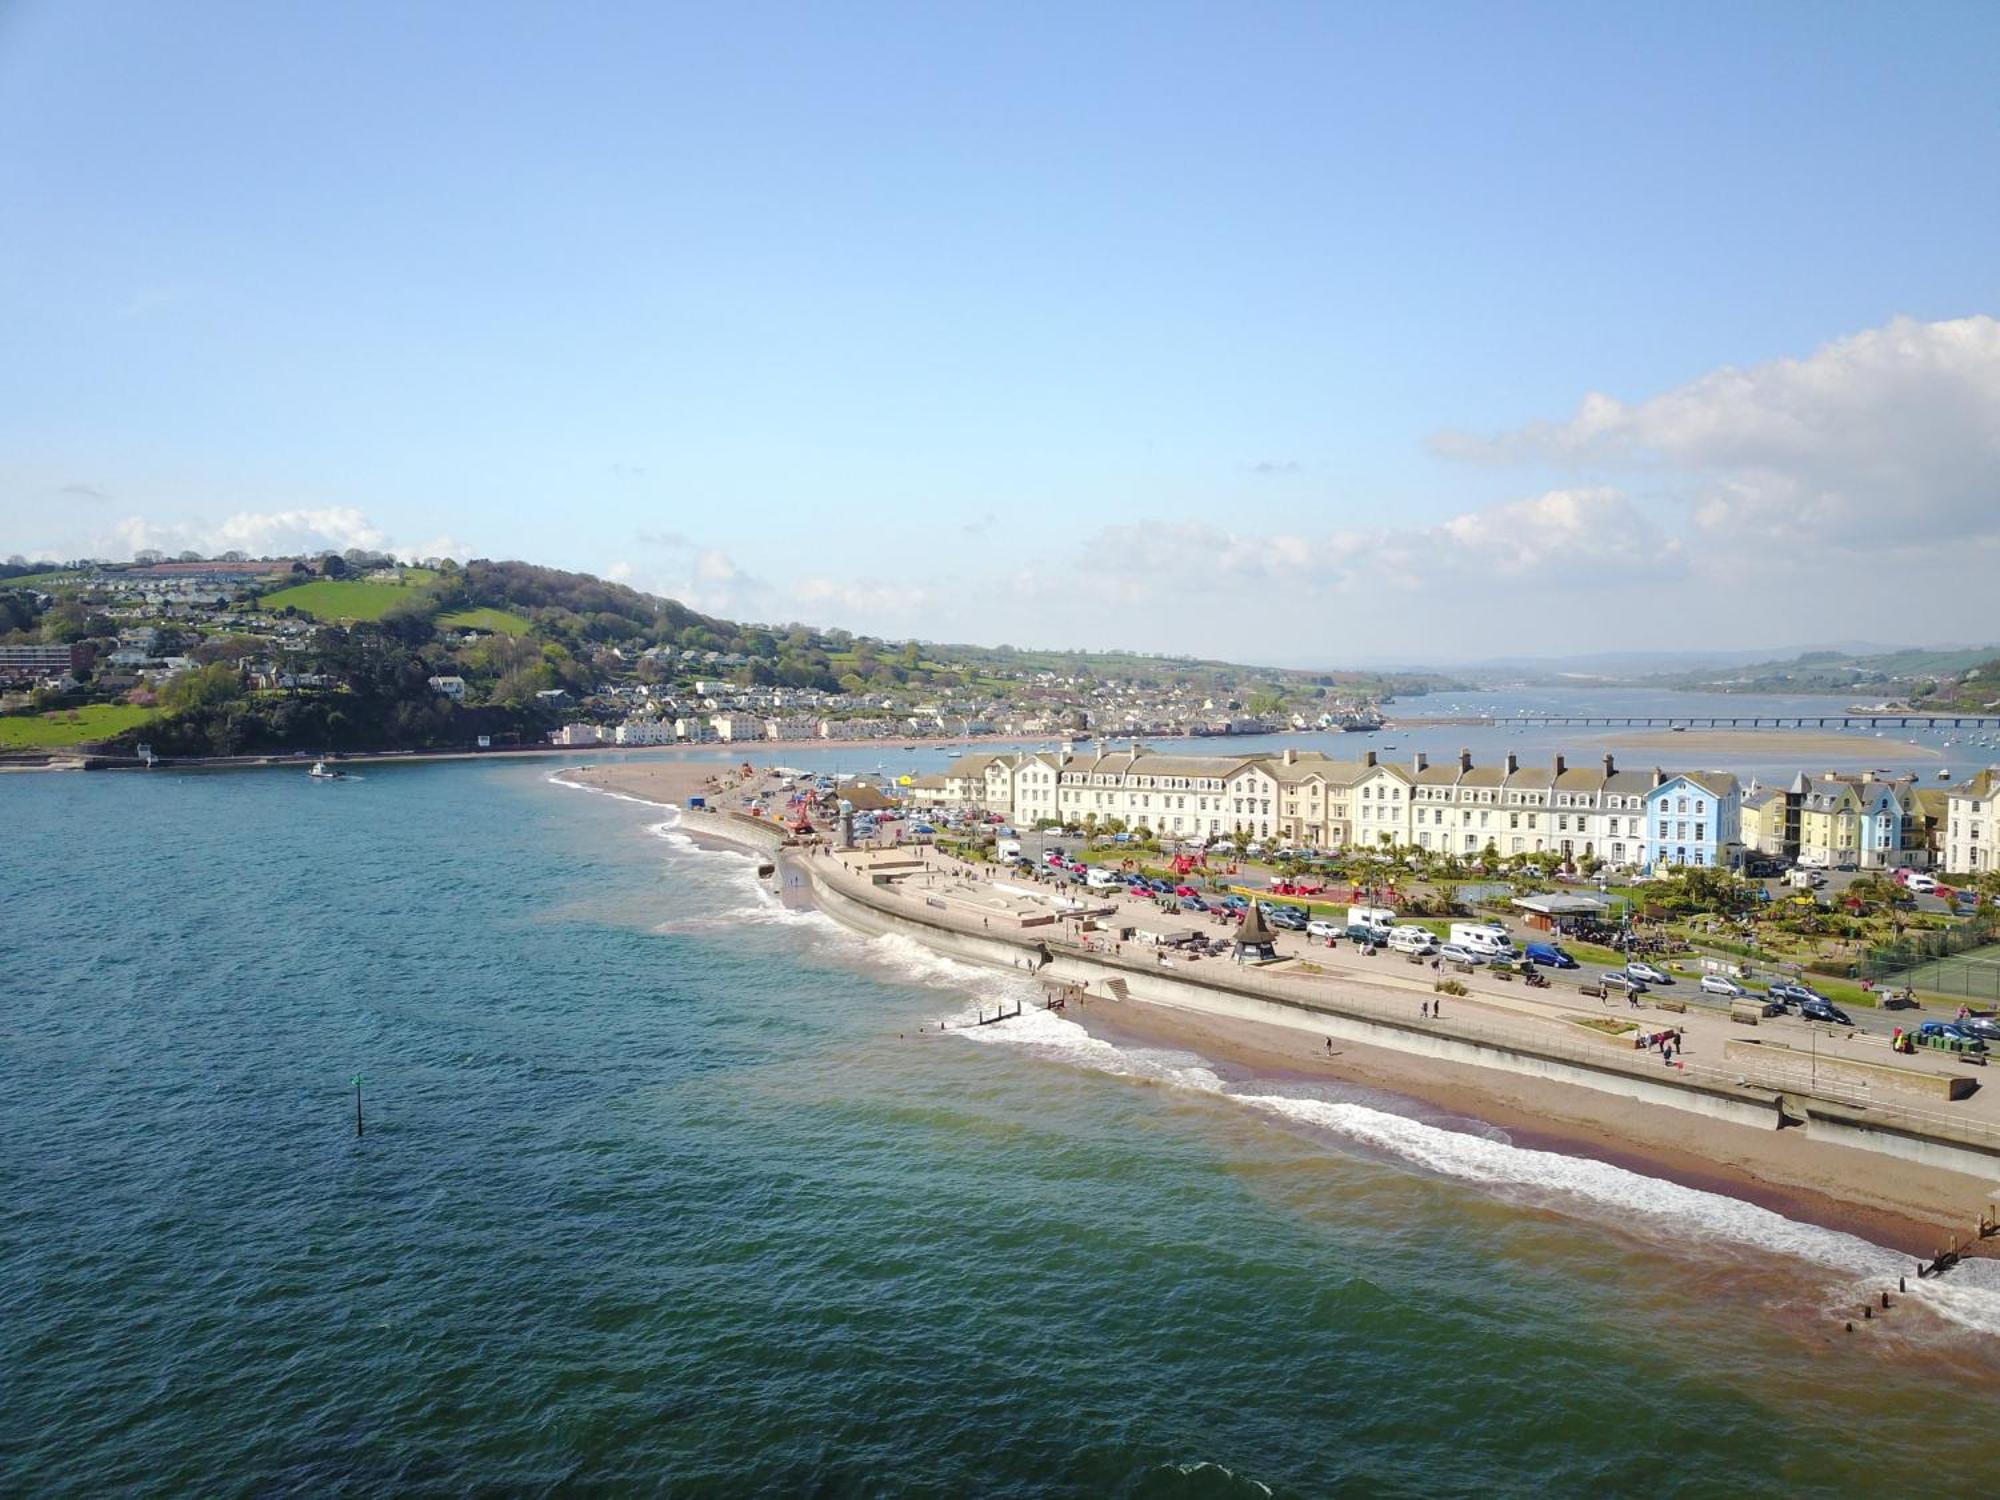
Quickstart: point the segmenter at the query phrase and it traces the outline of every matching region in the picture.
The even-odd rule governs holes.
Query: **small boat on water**
[[[308,773],[310,779],[325,781],[346,779],[345,773],[337,768],[329,766],[325,759],[315,761]]]

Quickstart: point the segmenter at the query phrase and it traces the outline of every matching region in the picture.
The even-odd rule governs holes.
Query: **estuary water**
[[[759,1494],[997,1496],[1986,1494],[2000,1447],[2000,1283],[1976,1264],[1851,1336],[1834,1315],[1905,1262],[1859,1240],[1609,1166],[1519,1148],[1497,1133],[1357,1089],[1260,1084],[1186,1055],[1115,1046],[1045,1012],[972,1034],[918,1036],[919,1027],[1010,995],[1009,980],[775,906],[744,856],[695,848],[664,810],[550,783],[550,762],[374,767],[327,786],[294,771],[0,777],[0,1492],[39,1495]]]

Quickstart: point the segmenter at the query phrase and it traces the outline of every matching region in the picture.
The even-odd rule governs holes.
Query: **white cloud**
[[[138,516],[125,517],[100,534],[92,550],[103,555],[124,556],[149,549],[171,552],[194,550],[212,554],[236,549],[254,557],[358,549],[385,550],[391,539],[362,512],[349,506],[272,512],[239,512],[215,522],[154,522]]]
[[[1116,559],[1133,564],[1119,567],[1110,583],[1113,596],[1132,603],[1157,596],[1162,586],[1211,590],[1233,585],[1289,589],[1325,584],[1349,588],[1426,590],[1444,582],[1483,584],[1549,577],[1590,588],[1625,568],[1678,569],[1681,549],[1630,498],[1614,488],[1561,489],[1472,511],[1429,526],[1350,529],[1318,533],[1237,531],[1197,521],[1108,527],[1089,538],[1075,564],[1079,571],[1092,571],[1092,560]]]
[[[1432,447],[1447,456],[1487,462],[1542,462],[1609,473],[1646,473],[1670,495],[1685,501],[1696,533],[1724,544],[1788,539],[1813,548],[1844,547],[1871,551],[1945,541],[1993,543],[2000,534],[2000,319],[1978,316],[1929,324],[1905,318],[1828,344],[1805,358],[1776,360],[1746,368],[1725,367],[1633,405],[1594,392],[1567,421],[1538,423],[1485,440],[1453,432],[1439,435]]]

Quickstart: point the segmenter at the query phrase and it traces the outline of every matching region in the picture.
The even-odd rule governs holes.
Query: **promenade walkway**
[[[2000,1088],[1978,1088],[1961,1100],[1932,1099],[1891,1086],[1902,1076],[1984,1078],[1986,1070],[1945,1054],[1894,1055],[1885,1038],[1781,1017],[1748,1028],[1703,1005],[1672,1012],[1652,1002],[1673,994],[1644,997],[1638,1004],[1582,997],[1572,984],[1536,990],[1480,972],[1450,975],[1468,988],[1466,997],[1437,995],[1431,966],[1383,951],[1369,959],[1345,942],[1330,948],[1301,934],[1280,933],[1279,962],[1247,965],[1122,941],[1121,931],[1132,928],[1230,934],[1234,926],[1199,915],[1162,913],[1150,901],[962,862],[922,845],[892,849],[797,851],[818,879],[855,899],[920,923],[1138,974],[1153,972],[1294,1007],[1495,1045],[1655,1080],[1667,1076],[1741,1097],[1804,1096],[1857,1109],[1888,1123],[2000,1151]],[[1679,1037],[1673,1062],[1636,1039],[1670,1031]],[[1084,917],[1058,910],[1057,898],[1084,901],[1105,915]],[[1843,1059],[1896,1071],[1874,1077],[1837,1068]],[[1731,1057],[1729,1043],[1765,1043],[1748,1051],[1769,1056]],[[1619,1023],[1633,1030],[1606,1034]]]

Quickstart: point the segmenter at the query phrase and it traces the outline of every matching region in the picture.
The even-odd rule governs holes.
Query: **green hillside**
[[[395,605],[420,597],[437,575],[425,569],[406,569],[403,582],[363,580],[319,580],[290,587],[263,596],[261,606],[276,612],[291,608],[325,622],[381,620]]]
[[[454,611],[437,617],[435,624],[440,628],[484,631],[518,637],[527,634],[532,628],[532,623],[521,615],[507,610],[490,607],[480,607]]]
[[[151,709],[121,704],[96,704],[44,714],[0,716],[0,750],[49,749],[108,739],[143,726],[155,717]]]

